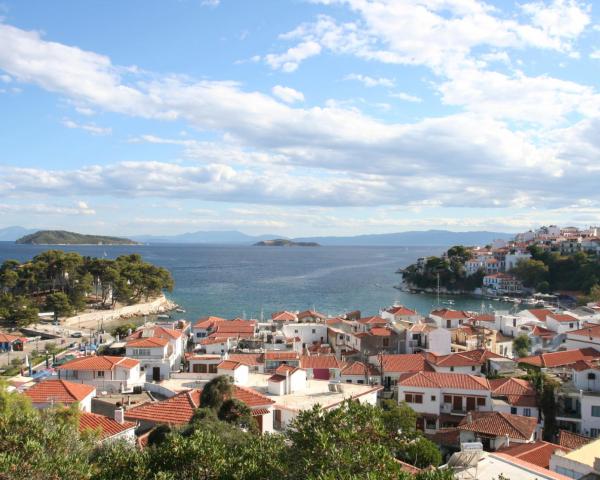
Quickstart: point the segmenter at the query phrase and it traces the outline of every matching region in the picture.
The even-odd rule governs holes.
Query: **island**
[[[42,230],[19,238],[14,242],[18,244],[39,245],[137,245],[140,243],[126,238],[94,235],[81,234],[72,232],[56,230]]]
[[[296,242],[291,240],[285,239],[274,239],[272,240],[266,240],[255,243],[254,246],[262,246],[293,247],[316,247],[321,246],[315,242]]]

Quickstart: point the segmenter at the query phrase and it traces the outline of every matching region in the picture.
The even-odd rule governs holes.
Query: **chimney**
[[[510,439],[508,434],[506,434],[505,437],[506,439],[505,446],[508,447],[510,446]]]
[[[466,421],[467,419],[467,423],[471,423],[473,421],[471,412],[469,411],[467,414]]]
[[[121,407],[119,407],[115,409],[114,414],[114,420],[121,424],[123,424],[125,420],[124,417],[124,409]]]

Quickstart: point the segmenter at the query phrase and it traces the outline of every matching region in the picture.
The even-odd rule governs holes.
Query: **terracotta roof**
[[[229,354],[227,359],[234,361],[250,366],[254,366],[263,365],[264,361],[261,354],[245,353],[238,353],[234,354]]]
[[[409,331],[418,333],[419,332],[428,332],[437,329],[437,327],[433,325],[431,325],[424,323],[418,323],[410,327]]]
[[[112,370],[117,366],[129,369],[139,365],[139,361],[127,357],[107,356],[89,356],[74,359],[56,368],[58,370],[90,370],[105,371]]]
[[[79,431],[83,432],[87,430],[99,430],[101,440],[112,437],[133,428],[136,428],[136,423],[126,421],[122,423],[120,423],[113,419],[105,416],[86,412],[82,412],[79,416]]]
[[[567,314],[562,314],[554,313],[550,315],[547,316],[558,322],[563,323],[577,322],[579,320],[578,319],[572,316]]]
[[[557,333],[547,329],[539,326],[540,325],[535,325],[531,332],[532,336],[538,336],[544,338],[544,337],[548,338],[552,338],[556,336],[558,334]],[[575,332],[570,332],[573,333]]]
[[[578,449],[594,440],[593,438],[588,437],[570,432],[565,430],[559,430],[558,442],[561,447],[574,450]]]
[[[293,313],[286,311],[279,311],[281,312],[276,312],[271,315],[271,317],[273,321],[296,321],[296,317]]]
[[[226,321],[216,324],[214,331],[211,335],[215,336],[222,336],[222,334],[253,334],[255,330],[256,326],[256,322],[253,320],[229,320],[231,321]]]
[[[127,337],[127,340],[130,340],[142,338],[155,337],[171,339],[178,339],[182,337],[182,332],[178,330],[170,329],[160,326],[154,326],[152,327],[143,327],[137,330]]]
[[[528,313],[529,312],[533,315],[539,320],[543,322],[545,322],[547,316],[552,314],[553,313],[551,310],[547,309],[528,309]]]
[[[268,381],[276,382],[278,383],[283,381],[286,380],[286,375],[274,374],[272,376],[268,378]]]
[[[96,391],[96,387],[81,383],[75,383],[67,381],[50,379],[35,384],[23,393],[30,398],[33,403],[58,403],[69,404],[81,401]]]
[[[360,375],[364,376],[366,372],[366,374],[370,376],[375,376],[379,375],[378,369],[369,364],[365,364],[361,362],[355,361],[344,366],[341,371],[341,375]]]
[[[130,419],[143,420],[149,421],[155,423],[162,423],[176,425],[181,425],[189,423],[196,409],[200,406],[201,390],[196,389],[180,393],[164,401],[147,403],[130,409],[125,412],[125,417]],[[272,405],[274,401],[250,388],[246,388],[234,385],[233,398],[234,398],[244,403],[251,408],[259,406]]]
[[[141,338],[134,340],[128,341],[126,345],[128,347],[136,347],[149,348],[164,347],[169,344],[169,340],[165,338],[151,337]]]
[[[473,317],[474,320],[482,322],[495,322],[495,314],[491,313],[493,314],[480,314]]]
[[[391,355],[382,355],[383,370],[388,373],[395,372],[405,373],[423,371],[434,371],[434,370],[422,354],[395,354]]]
[[[234,370],[243,365],[244,364],[231,360],[225,360],[218,364],[217,368],[219,369],[226,370]]]
[[[280,360],[284,361],[291,360],[299,360],[299,354],[294,351],[268,351],[264,353],[264,360]]]
[[[401,375],[398,381],[398,385],[431,388],[444,388],[489,391],[491,386],[486,378],[467,374],[429,372],[419,371],[419,372],[405,374]]]
[[[385,320],[378,316],[371,316],[369,317],[361,318],[357,320],[359,323],[372,325],[373,324],[381,325],[385,325],[389,322]]]
[[[299,370],[301,370],[297,367],[293,367],[288,365],[282,364],[284,365],[280,365],[275,371],[275,374],[286,376],[286,373],[291,375],[292,374]]]
[[[519,359],[520,362],[535,366],[549,368],[570,365],[582,360],[592,360],[595,358],[600,358],[600,351],[590,348],[585,348],[581,349],[568,350],[548,353],[543,353],[538,355],[526,357]]]
[[[206,317],[200,318],[193,326],[193,328],[204,329],[208,329],[213,327],[216,323],[228,321],[225,319],[220,317],[212,316],[208,316]]]
[[[396,306],[385,310],[389,313],[394,315],[405,316],[413,316],[417,315],[417,312],[403,306]]]
[[[314,355],[310,356],[306,355],[300,357],[300,368],[321,369],[338,369],[342,366],[338,360],[334,355]]]
[[[11,343],[19,339],[19,337],[8,334],[2,333],[0,331],[0,343]]]
[[[229,337],[225,336],[221,336],[223,337],[206,337],[202,339],[198,342],[200,345],[210,345],[222,343],[226,343],[229,339]]]
[[[396,334],[389,328],[375,327],[374,327],[369,330],[370,334],[374,336],[388,337]]]
[[[473,411],[463,419],[457,428],[461,430],[472,431],[482,435],[498,437],[507,435],[511,438],[525,441],[529,441],[535,431],[537,424],[537,419],[532,417],[528,417],[498,412],[479,412]]]
[[[462,352],[452,353],[448,355],[431,357],[431,361],[437,366],[444,367],[472,366],[483,365],[489,358],[502,358],[502,356],[488,350],[482,349],[473,350]]]
[[[440,317],[444,319],[464,319],[472,317],[470,314],[464,311],[459,311],[445,308],[443,309],[435,310],[431,311],[430,315],[434,315]]]
[[[575,335],[589,337],[590,339],[595,338],[600,338],[600,325],[586,324],[584,327],[578,330],[571,331],[567,333],[567,336]]]
[[[533,386],[527,380],[512,378],[503,378],[501,379],[493,379],[489,381],[493,397],[505,397],[510,405],[528,407],[537,407],[536,396],[536,392]]]
[[[533,443],[516,444],[499,450],[502,454],[508,455],[539,466],[543,468],[549,469],[550,459],[556,450],[568,451],[570,450],[555,444],[543,441],[537,441]]]

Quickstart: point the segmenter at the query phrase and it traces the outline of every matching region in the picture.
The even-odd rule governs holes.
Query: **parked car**
[[[83,334],[80,332],[73,332],[72,334],[71,332],[71,337],[74,338],[82,338]]]

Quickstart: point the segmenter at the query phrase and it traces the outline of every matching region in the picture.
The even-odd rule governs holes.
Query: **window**
[[[405,396],[405,401],[408,403],[422,404],[423,402],[423,395],[421,394],[406,393]]]
[[[207,373],[207,365],[205,364],[193,364],[192,369],[193,373]]]
[[[296,328],[294,331],[295,334],[298,334],[298,330]]]
[[[450,368],[451,373],[452,372],[454,372],[454,368],[452,365]]]
[[[590,429],[591,437],[595,438],[599,436],[600,436],[600,429],[594,428]]]
[[[453,403],[452,402],[452,397],[449,395],[444,395],[443,400],[444,398],[444,403],[449,404]]]
[[[316,329],[312,329],[312,334],[316,334]]]
[[[511,407],[511,414],[517,414],[517,408],[515,407]]]
[[[217,364],[210,364],[208,367],[208,373],[217,373]]]
[[[596,377],[595,373],[590,372],[587,376],[588,380],[595,380],[596,378]]]
[[[573,323],[569,323],[569,328],[571,328],[571,330],[574,326],[574,324]]]
[[[475,366],[472,366],[471,369],[473,371],[475,371],[476,367],[475,369]]]
[[[426,419],[426,421],[425,428],[435,430],[436,428],[436,420],[432,419]]]
[[[531,415],[531,409],[529,408],[524,408],[523,412],[524,416],[530,417]]]
[[[477,406],[485,406],[486,402],[486,399],[482,397],[478,397],[477,400]]]
[[[436,401],[436,396],[434,395],[431,396],[431,401]]]
[[[364,380],[357,380],[357,383],[360,384],[364,384]]]
[[[600,406],[592,406],[591,411],[591,416],[596,417],[600,417]]]
[[[383,341],[383,347],[389,347],[389,340],[388,338],[384,338]]]
[[[352,383],[352,379],[348,379],[347,378],[346,383],[350,383],[351,384]]]
[[[97,371],[97,372],[96,376],[100,378],[104,378],[104,376],[105,372],[103,371]]]

